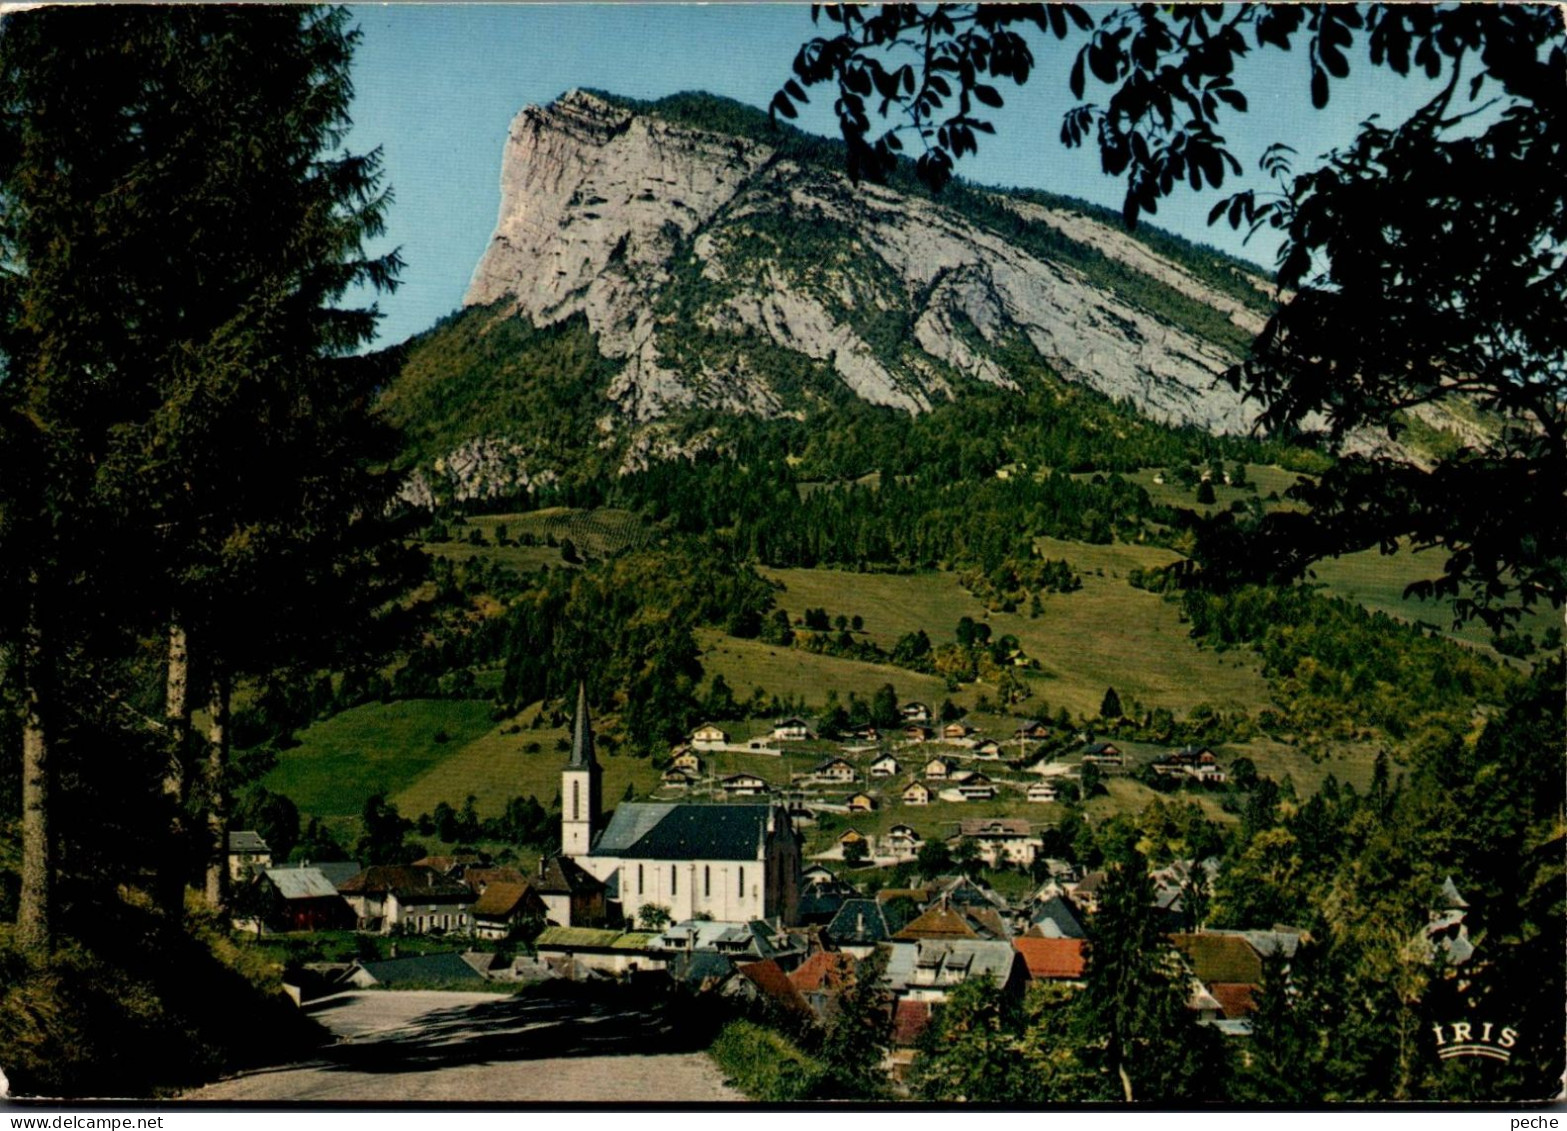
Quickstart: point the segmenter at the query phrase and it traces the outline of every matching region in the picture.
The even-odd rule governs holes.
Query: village
[[[674,754],[659,794],[676,798],[624,802],[606,815],[585,692],[579,691],[569,758],[561,773],[561,852],[501,867],[481,852],[425,857],[406,865],[360,866],[349,861],[274,865],[267,844],[253,831],[233,831],[229,838],[230,878],[249,889],[251,917],[235,924],[263,936],[338,929],[391,938],[383,957],[306,964],[289,990],[300,1003],[349,990],[493,985],[505,989],[555,982],[687,992],[774,1017],[826,1023],[838,1009],[838,997],[874,959],[886,1005],[884,1065],[893,1082],[903,1078],[934,1015],[956,986],[979,979],[1018,999],[1035,983],[1083,986],[1106,874],[1046,855],[1045,823],[1017,817],[961,817],[935,851],[912,823],[894,823],[881,836],[847,826],[821,851],[806,857],[803,830],[830,813],[848,821],[884,808],[991,801],[1006,792],[1041,805],[1082,787],[1084,775],[1125,773],[1127,760],[1115,744],[1077,734],[1076,760],[1027,761],[1030,744],[1050,737],[1048,724],[1025,719],[1004,742],[959,723],[932,726],[926,704],[906,704],[902,729],[890,737],[865,727],[846,737],[843,754],[826,758],[781,791],[756,774],[708,775],[704,756],[723,749],[776,757],[777,747],[814,739],[809,719],[778,719],[766,741],[735,745],[719,726],[701,725]],[[1212,930],[1201,919],[1221,863],[1213,857],[1148,865],[1154,912],[1190,977],[1186,1007],[1198,1021],[1235,1040],[1249,1037],[1265,961],[1276,954],[1286,966],[1308,934],[1300,927],[1275,922]],[[1419,943],[1432,959],[1460,968],[1474,956],[1465,921],[1468,904],[1449,878]],[[1148,772],[1212,784],[1225,781],[1213,750],[1188,745],[1148,764]],[[1020,895],[1006,898],[963,863],[1015,870],[1035,878]],[[855,883],[856,869],[900,865],[908,886]],[[425,949],[435,941],[466,941],[468,949]],[[1021,780],[1003,750],[1023,751]]]

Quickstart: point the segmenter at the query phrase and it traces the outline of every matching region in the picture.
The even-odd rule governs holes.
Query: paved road
[[[313,1061],[250,1072],[187,1094],[189,1100],[279,1101],[421,1101],[689,1103],[742,1100],[743,1095],[726,1085],[718,1068],[664,1016],[616,1003],[456,992],[367,990],[345,993],[306,1005],[308,1011],[340,1038]]]

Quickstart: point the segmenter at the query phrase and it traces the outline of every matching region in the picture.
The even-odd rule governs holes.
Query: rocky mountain
[[[483,390],[452,393],[462,365],[445,339],[439,351],[411,343],[413,362],[389,398],[408,424],[427,433],[422,455],[464,495],[510,492],[551,474],[542,449],[565,433],[531,410],[495,410],[495,399],[536,398],[541,382],[561,416],[623,469],[715,442],[713,429],[692,433],[692,416],[801,417],[845,397],[916,414],[973,390],[1019,388],[1015,360],[1024,355],[1061,378],[1133,405],[1150,420],[1228,434],[1247,430],[1256,412],[1219,379],[1262,324],[1270,299],[1246,265],[1157,232],[1126,233],[1107,213],[1043,194],[995,192],[958,184],[934,199],[911,178],[885,186],[850,184],[836,143],[772,125],[762,113],[705,95],[683,95],[649,105],[577,89],[548,106],[523,108],[512,124],[501,167],[502,202],[495,232],[465,295],[465,313],[436,334],[464,338],[456,354],[485,354]],[[572,356],[567,371],[528,352],[545,343]]]

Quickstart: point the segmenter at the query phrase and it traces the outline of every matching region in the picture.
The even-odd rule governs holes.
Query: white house
[[[889,777],[897,775],[900,771],[900,763],[890,754],[885,754],[872,762],[869,767],[869,774],[874,777]]]
[[[930,805],[931,793],[928,787],[919,781],[914,781],[904,788],[901,795],[902,800],[905,805],[918,806]]]
[[[811,737],[808,721],[798,717],[789,718],[777,720],[771,733],[771,737],[776,740],[787,741],[803,741]]]
[[[691,745],[699,749],[711,749],[725,747],[729,742],[729,735],[715,724],[706,723],[693,730],[691,737]]]

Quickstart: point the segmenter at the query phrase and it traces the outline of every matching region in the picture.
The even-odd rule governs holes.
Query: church
[[[607,900],[630,922],[644,905],[666,908],[675,923],[705,915],[719,921],[777,920],[788,926],[797,923],[801,865],[801,841],[784,806],[777,804],[718,804],[623,802],[606,821],[602,814],[601,767],[597,764],[585,690],[580,684],[570,758],[562,774],[562,854],[605,885]]]

